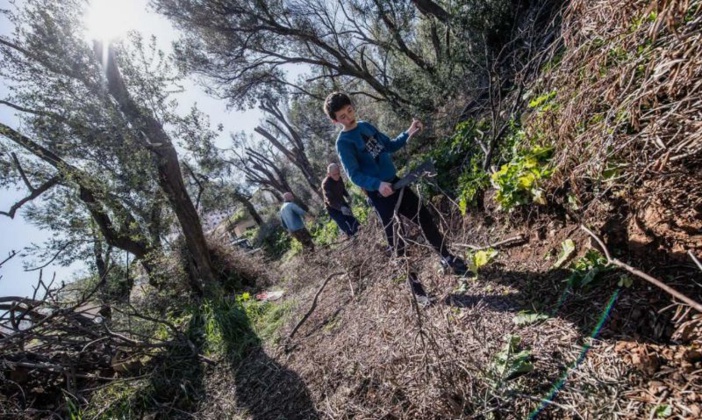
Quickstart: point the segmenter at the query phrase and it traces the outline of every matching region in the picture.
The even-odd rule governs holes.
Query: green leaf
[[[562,249],[557,260],[552,267],[555,268],[559,268],[572,256],[575,251],[575,246],[574,242],[570,239],[566,239],[562,244]]]
[[[582,287],[588,284],[593,281],[602,270],[601,267],[595,267],[589,271],[582,279],[580,283]]]
[[[569,205],[570,205],[573,210],[577,210],[580,208],[578,200],[576,196],[571,194],[567,194],[567,200]]]
[[[492,364],[493,371],[499,380],[508,380],[525,373],[531,372],[534,368],[533,364],[529,361],[531,358],[531,351],[527,349],[517,352],[521,339],[518,335],[508,335],[507,342],[502,350],[496,354]]]
[[[472,255],[472,259],[473,265],[476,270],[486,265],[493,260],[498,253],[499,252],[495,250],[490,248],[486,250],[477,251]]]
[[[624,287],[628,288],[632,286],[633,284],[633,279],[627,275],[622,275],[619,280],[618,285],[620,287]]]
[[[654,409],[654,413],[657,418],[664,418],[668,417],[672,415],[672,407],[666,404],[662,404],[657,406]]]
[[[529,189],[533,186],[536,180],[536,176],[532,173],[528,172],[518,178],[517,183],[518,181],[518,186],[522,189],[528,190]]]
[[[468,290],[468,286],[466,282],[465,281],[461,281],[458,288],[456,289],[456,293],[457,293],[461,294],[466,292]]]
[[[513,319],[513,323],[517,326],[524,326],[528,325],[545,320],[549,318],[549,316],[545,314],[535,313],[527,311],[520,311]]]
[[[536,157],[532,156],[527,156],[524,161],[524,168],[529,169],[537,167],[539,162],[538,161]]]

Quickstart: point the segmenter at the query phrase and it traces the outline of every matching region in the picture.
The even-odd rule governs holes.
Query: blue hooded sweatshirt
[[[396,177],[396,170],[390,155],[403,147],[407,141],[409,136],[405,131],[393,140],[392,140],[369,123],[360,120],[355,129],[340,132],[336,141],[336,149],[344,168],[352,182],[367,191],[378,191],[381,182],[390,182]]]

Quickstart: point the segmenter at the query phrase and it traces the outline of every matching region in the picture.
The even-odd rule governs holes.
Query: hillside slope
[[[410,260],[393,264],[381,253],[383,238],[377,226],[367,224],[358,240],[321,249],[313,256],[284,263],[275,271],[294,309],[278,339],[255,351],[236,369],[214,373],[209,394],[235,405],[203,404],[200,414],[211,419],[230,415],[232,410],[251,418],[699,418],[702,412],[702,359],[699,314],[644,281],[621,270],[609,270],[593,248],[593,239],[578,227],[584,223],[602,237],[613,255],[655,276],[698,302],[702,299],[702,275],[686,252],[699,256],[702,249],[702,128],[701,3],[696,1],[575,0],[564,9],[559,38],[552,44],[550,64],[534,77],[529,92],[531,103],[521,120],[526,145],[553,148],[552,175],[540,183],[548,205],[529,204],[511,214],[495,210],[463,216],[450,202],[444,225],[455,251],[469,255],[470,246],[484,246],[521,235],[526,239],[500,248],[494,260],[480,269],[477,278],[462,279],[439,273],[437,257],[420,245],[413,246]],[[409,270],[416,271],[437,300],[427,309],[416,306],[404,281]],[[320,300],[289,342],[287,338],[311,306],[316,293]],[[569,239],[575,248],[563,263],[557,263]],[[235,385],[222,391],[222,383]]]

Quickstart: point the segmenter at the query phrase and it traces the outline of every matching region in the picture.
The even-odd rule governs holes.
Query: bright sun
[[[92,0],[86,15],[86,24],[87,34],[90,39],[105,41],[109,41],[119,37],[127,32],[131,28],[132,24],[129,14],[129,10],[125,5],[123,1],[117,0]]]

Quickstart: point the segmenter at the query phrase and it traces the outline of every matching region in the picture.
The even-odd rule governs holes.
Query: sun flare
[[[123,1],[115,0],[92,0],[91,4],[86,14],[85,21],[87,34],[90,39],[104,41],[110,41],[120,37],[132,28],[132,20],[129,15],[129,10],[125,5]]]

